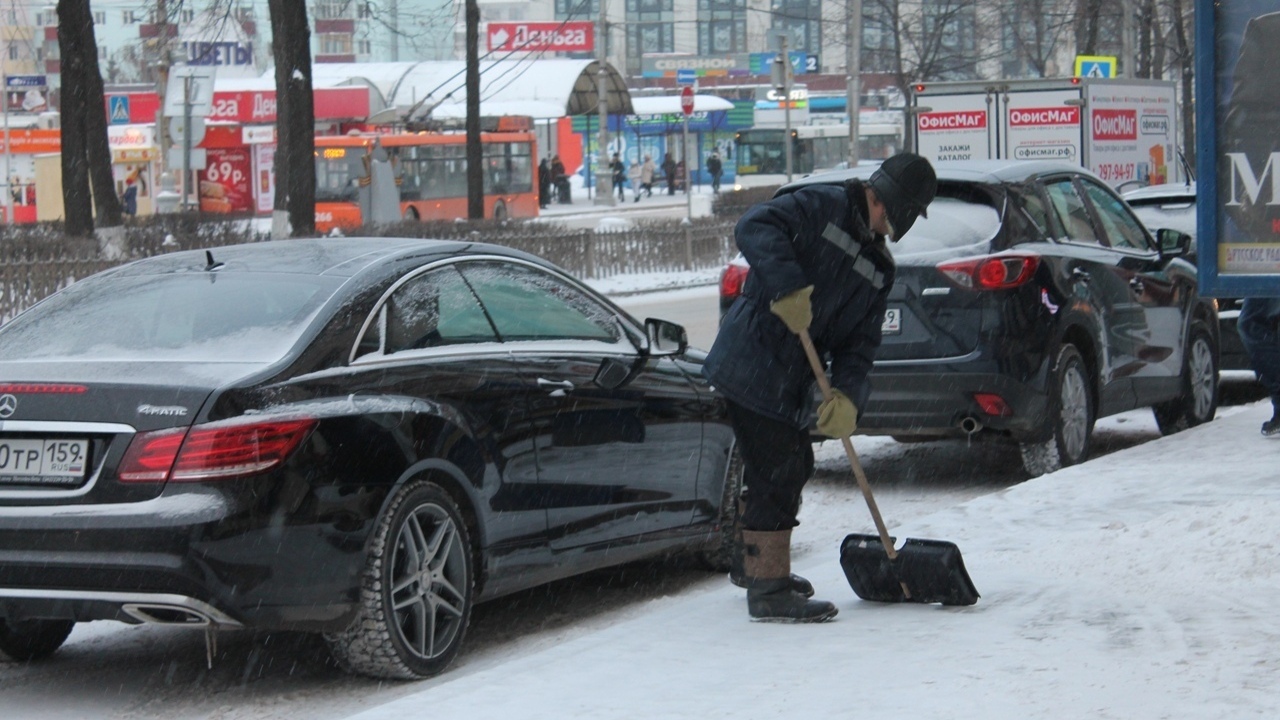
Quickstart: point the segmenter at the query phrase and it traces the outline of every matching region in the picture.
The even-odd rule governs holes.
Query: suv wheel
[[[1154,417],[1162,434],[1167,435],[1211,421],[1215,417],[1218,400],[1218,354],[1210,334],[1203,324],[1197,323],[1192,326],[1184,356],[1182,379],[1182,394],[1173,400],[1153,407]]]
[[[1020,447],[1024,468],[1033,478],[1081,462],[1088,457],[1094,420],[1093,395],[1087,368],[1077,348],[1069,343],[1060,349],[1054,365],[1048,422],[1051,435],[1047,440],[1022,443]]]

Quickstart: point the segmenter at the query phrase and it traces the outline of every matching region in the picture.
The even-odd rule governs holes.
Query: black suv
[[[1188,259],[1191,237],[1171,228],[1149,232],[1117,194],[1089,171],[1070,164],[1022,161],[938,163],[939,194],[927,212],[900,242],[889,244],[899,269],[883,325],[883,339],[872,373],[872,394],[859,419],[859,433],[913,440],[949,437],[1008,440],[1019,444],[1026,471],[1036,476],[1086,459],[1096,418],[1150,405],[1160,428],[1166,434],[1213,419],[1218,401],[1219,330],[1213,302],[1198,296],[1196,268]],[[732,301],[748,269],[740,259],[728,267],[722,280],[722,308]],[[851,177],[867,178],[873,167],[811,176],[797,183],[841,183]]]

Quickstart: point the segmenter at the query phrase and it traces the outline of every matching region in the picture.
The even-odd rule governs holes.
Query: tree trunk
[[[315,129],[313,87],[311,75],[310,34],[305,5],[288,0],[268,0],[272,30],[277,102],[277,121],[276,193],[274,204],[277,215],[287,211],[292,237],[308,237],[315,235],[315,186],[314,135]]]
[[[480,87],[478,61],[478,28],[480,14],[476,0],[466,0],[465,11],[466,74],[465,81],[467,98],[465,127],[466,139],[468,219],[483,219],[484,213],[482,150],[480,139]]]
[[[86,49],[91,47],[96,59],[96,46],[91,42],[86,43],[86,35],[92,38],[92,17],[86,0],[59,0],[57,5],[59,50],[62,60],[62,80],[61,97],[62,109],[61,152],[62,186],[66,233],[72,237],[86,237],[93,231],[93,213],[90,194],[87,148],[87,132],[84,109],[88,101],[84,70]]]
[[[1187,19],[1184,13],[1182,0],[1171,0],[1170,7],[1173,34],[1178,48],[1178,64],[1182,94],[1181,110],[1182,114],[1183,150],[1185,159],[1194,171],[1199,172],[1196,168],[1196,148],[1194,78],[1194,48],[1187,32]],[[1206,170],[1211,172],[1212,168]]]

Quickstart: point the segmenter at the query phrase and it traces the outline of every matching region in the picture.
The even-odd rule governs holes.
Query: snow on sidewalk
[[[983,599],[970,608],[865,603],[856,599],[839,569],[835,550],[804,554],[796,568],[841,608],[835,622],[811,627],[748,623],[743,592],[724,583],[651,602],[607,629],[474,673],[436,679],[428,689],[353,716],[362,720],[420,717],[600,719],[613,718],[933,718],[986,720],[1280,717],[1280,634],[1275,619],[1280,582],[1280,442],[1259,438],[1258,427],[1271,410],[1266,402],[1224,412],[1215,422],[991,494],[893,529],[896,535],[956,541]]]

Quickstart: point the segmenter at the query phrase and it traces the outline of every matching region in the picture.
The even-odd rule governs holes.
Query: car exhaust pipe
[[[121,610],[126,614],[144,624],[192,627],[208,627],[217,624],[213,618],[197,610],[190,608],[173,605],[129,603],[121,606]]]
[[[968,435],[971,436],[983,429],[983,423],[977,418],[973,416],[967,416],[962,418],[959,424],[960,429]]]

